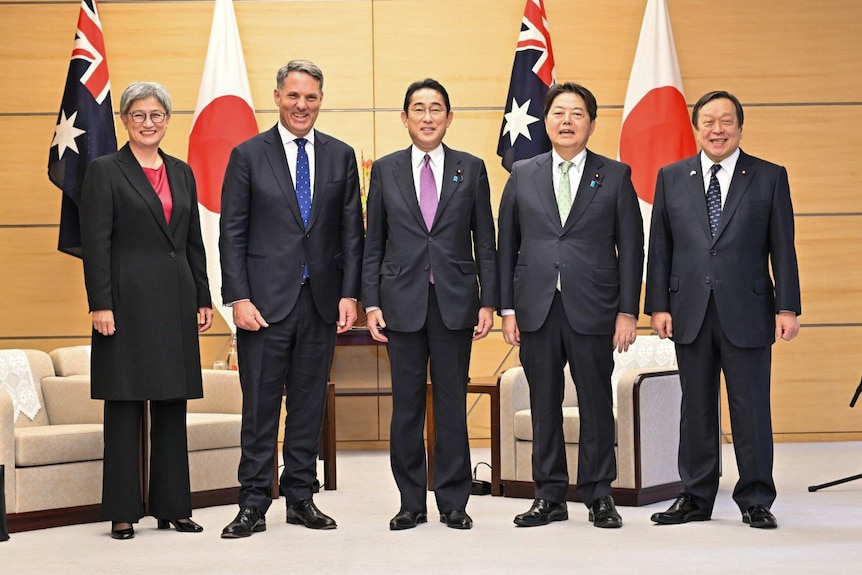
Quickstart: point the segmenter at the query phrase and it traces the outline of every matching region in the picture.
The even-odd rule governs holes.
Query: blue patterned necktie
[[[721,168],[721,164],[714,164],[711,169],[711,174],[706,198],[711,235],[714,237],[717,231],[721,214],[721,189],[716,174]]]
[[[295,183],[297,199],[303,224],[307,228],[311,205],[311,190],[309,161],[305,146],[308,141],[304,138],[297,138],[295,141],[297,148]]]

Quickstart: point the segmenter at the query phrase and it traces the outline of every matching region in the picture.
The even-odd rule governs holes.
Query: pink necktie
[[[426,154],[423,160],[423,164],[420,171],[420,190],[419,203],[421,212],[427,228],[430,232],[433,223],[438,204],[438,198],[436,188],[436,182],[430,164],[430,156]],[[429,273],[429,279],[430,283],[434,284],[433,269]]]

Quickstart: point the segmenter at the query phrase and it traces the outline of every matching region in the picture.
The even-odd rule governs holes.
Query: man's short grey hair
[[[277,89],[281,89],[287,76],[291,72],[301,72],[310,75],[318,81],[320,90],[323,90],[324,79],[322,70],[315,64],[308,60],[293,60],[278,70],[277,77]]]
[[[152,97],[156,99],[161,104],[165,110],[166,114],[171,115],[171,98],[169,93],[166,88],[160,84],[155,82],[134,82],[125,89],[121,97],[120,104],[120,115],[126,115],[136,101]]]

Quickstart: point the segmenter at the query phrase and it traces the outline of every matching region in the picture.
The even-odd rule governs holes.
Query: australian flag
[[[94,158],[117,151],[117,141],[114,125],[108,68],[103,35],[96,0],[82,0],[70,64],[53,140],[49,151],[48,174],[51,181],[63,191],[61,210],[58,250],[71,255],[81,257],[81,241],[78,209],[81,197],[81,187],[87,167]]]
[[[542,0],[527,0],[516,50],[497,152],[505,169],[510,171],[515,161],[531,157],[550,150],[551,144],[544,128],[543,115],[544,100],[549,87],[555,83],[555,69],[549,29]]]

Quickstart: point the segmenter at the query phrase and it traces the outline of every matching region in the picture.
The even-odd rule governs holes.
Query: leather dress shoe
[[[464,510],[454,510],[440,514],[440,522],[445,524],[449,527],[455,529],[460,529],[464,530],[471,529],[473,525],[473,520]]]
[[[261,532],[266,530],[266,525],[265,516],[259,509],[252,507],[241,507],[239,512],[235,519],[224,528],[220,537],[228,539],[248,537],[257,532]]]
[[[589,510],[589,519],[595,527],[604,528],[618,528],[622,527],[622,519],[615,507],[613,499],[609,494],[598,498],[591,503]]]
[[[177,532],[188,533],[198,533],[203,531],[203,527],[193,521],[189,518],[177,520],[165,519],[158,519],[157,527],[160,530],[170,529],[172,525]]]
[[[296,502],[287,506],[287,517],[286,522],[290,524],[300,524],[311,529],[334,529],[338,526],[333,519],[320,511],[311,499]]]
[[[711,519],[711,515],[698,507],[691,495],[683,494],[678,496],[674,502],[666,511],[655,513],[651,516],[651,521],[660,524],[681,524],[696,521],[707,521]]]
[[[566,502],[558,503],[543,499],[535,499],[531,507],[527,512],[517,515],[514,520],[515,524],[522,527],[529,527],[546,525],[553,521],[562,521],[568,519],[567,505]]]
[[[118,529],[117,526],[125,523],[122,522],[112,522],[111,537],[118,540],[126,540],[135,538],[134,528],[131,523],[126,523],[130,526],[128,528]]]
[[[743,513],[743,522],[750,525],[750,527],[755,528],[771,529],[777,527],[777,520],[768,507],[761,505],[756,505],[751,507]]]
[[[423,511],[400,511],[391,519],[389,525],[391,531],[410,529],[416,527],[418,524],[427,522],[427,514]]]

